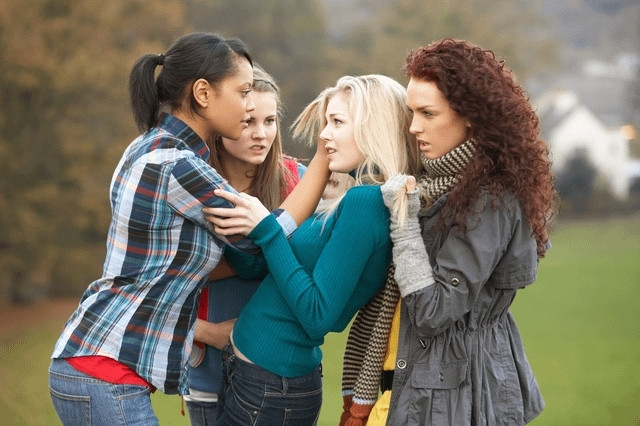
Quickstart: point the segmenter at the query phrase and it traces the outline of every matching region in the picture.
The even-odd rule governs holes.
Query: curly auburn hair
[[[407,55],[403,69],[407,76],[419,80],[433,82],[449,102],[450,107],[470,122],[472,136],[476,143],[476,151],[448,196],[443,217],[451,217],[464,231],[467,219],[483,188],[488,188],[496,204],[498,194],[502,191],[509,191],[518,198],[536,239],[538,256],[543,258],[548,244],[548,226],[555,214],[557,194],[554,188],[548,147],[539,134],[539,121],[523,88],[518,84],[512,71],[490,51],[461,40],[444,39],[412,51]]]

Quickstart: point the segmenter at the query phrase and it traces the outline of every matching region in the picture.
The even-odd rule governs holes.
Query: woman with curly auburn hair
[[[445,39],[411,51],[406,59],[404,69],[410,80],[407,87],[407,104],[414,114],[410,130],[420,146],[423,170],[417,181],[413,176],[395,175],[382,186],[384,202],[391,212],[391,236],[399,300],[385,325],[380,314],[369,334],[373,337],[380,328],[386,330],[386,351],[374,350],[381,340],[371,340],[359,359],[347,341],[347,353],[362,366],[353,385],[343,389],[346,404],[341,423],[348,425],[447,425],[524,424],[536,417],[545,405],[525,353],[518,329],[509,309],[518,291],[536,280],[538,262],[550,246],[548,228],[555,211],[556,193],[553,186],[548,147],[539,135],[539,121],[525,93],[510,70],[492,52],[464,41]],[[373,353],[382,353],[377,366],[383,370],[379,376],[364,367]],[[398,202],[408,203],[406,218],[393,213]],[[381,398],[377,397],[379,387],[366,385],[380,376]],[[349,363],[345,354],[345,372]]]

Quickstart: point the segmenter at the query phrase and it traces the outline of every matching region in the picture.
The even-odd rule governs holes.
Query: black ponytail
[[[130,74],[129,85],[130,100],[135,122],[141,131],[145,131],[152,127],[156,124],[159,106],[159,96],[157,87],[154,76],[156,67],[159,65],[159,55],[146,54],[139,59],[134,65]]]

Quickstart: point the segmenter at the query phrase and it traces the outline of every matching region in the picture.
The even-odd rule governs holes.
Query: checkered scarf
[[[424,168],[424,172],[419,178],[418,184],[424,191],[426,199],[426,204],[430,205],[451,188],[457,181],[460,172],[467,164],[470,159],[474,154],[476,145],[474,140],[470,139],[443,156],[436,159],[429,159],[421,154],[421,161]]]

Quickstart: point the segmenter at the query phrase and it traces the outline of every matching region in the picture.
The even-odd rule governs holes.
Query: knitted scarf
[[[358,311],[348,335],[343,360],[342,388],[343,402],[343,412],[340,419],[340,426],[364,426],[379,394],[381,372],[387,350],[389,331],[400,294],[394,278],[395,266],[392,262],[384,285],[369,303]],[[417,181],[425,197],[425,207],[430,205],[454,185],[460,172],[464,168],[475,151],[475,142],[471,139],[438,159],[431,160],[421,155],[424,172]]]
[[[426,205],[429,206],[450,189],[457,181],[460,171],[465,167],[475,151],[475,141],[471,139],[457,147],[440,158],[434,159],[429,159],[421,154],[421,161],[424,168],[424,173],[418,178],[418,184],[424,192]]]
[[[365,424],[369,414],[378,397],[382,366],[387,349],[387,342],[392,320],[400,294],[394,278],[395,266],[391,262],[385,284],[368,304],[361,308],[353,322],[348,335],[343,360],[342,391],[343,397],[343,411],[340,421],[340,426],[360,426]]]

